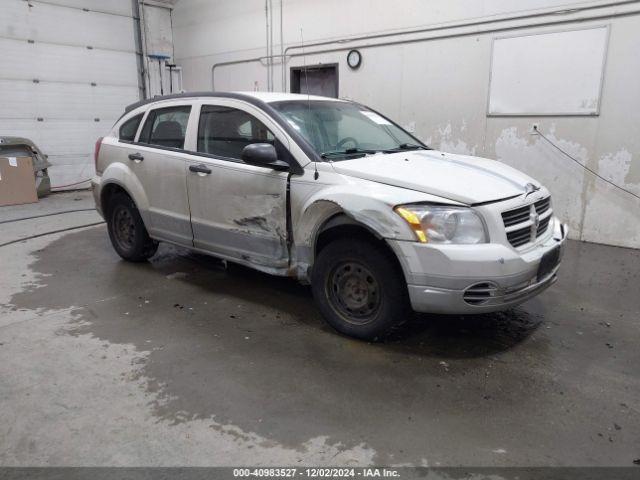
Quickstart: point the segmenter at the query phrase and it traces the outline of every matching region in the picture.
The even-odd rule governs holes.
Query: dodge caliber
[[[568,229],[554,214],[549,191],[537,181],[499,161],[435,151],[382,114],[356,102],[313,96],[271,93],[214,93],[208,92],[158,97],[130,105],[108,135],[98,140],[95,150],[96,174],[92,182],[97,209],[105,219],[113,247],[122,258],[138,263],[153,256],[161,240],[275,275],[292,277],[309,285],[323,318],[339,332],[363,339],[381,338],[411,317],[412,311],[451,314],[470,314],[503,310],[534,297],[555,282]]]

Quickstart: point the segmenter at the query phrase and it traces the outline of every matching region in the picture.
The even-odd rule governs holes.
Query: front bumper
[[[556,282],[559,263],[542,278],[538,278],[538,267],[543,256],[558,246],[562,255],[568,231],[567,227],[554,218],[552,231],[537,244],[523,252],[503,244],[465,245],[433,245],[402,241],[389,241],[401,262],[407,281],[410,300],[414,311],[429,313],[470,314],[503,310],[532,298]],[[475,293],[482,292],[482,298]]]

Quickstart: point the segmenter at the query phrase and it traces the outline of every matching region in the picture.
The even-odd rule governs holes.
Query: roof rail
[[[126,106],[125,109],[125,113],[144,105],[166,100],[183,98],[204,97],[202,96],[213,97],[218,97],[237,98],[246,99],[250,96],[231,92],[217,92],[205,91],[203,92],[189,92],[164,95],[157,95],[151,98],[138,101]]]

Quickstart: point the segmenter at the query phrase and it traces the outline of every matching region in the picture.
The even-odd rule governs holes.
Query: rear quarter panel
[[[99,156],[102,167],[102,172],[100,184],[101,192],[110,182],[118,185],[128,192],[134,201],[145,223],[147,223],[147,217],[149,209],[149,202],[142,185],[137,177],[128,165],[128,149],[118,142],[118,140],[112,137],[104,137]],[[105,206],[101,205],[103,212]]]

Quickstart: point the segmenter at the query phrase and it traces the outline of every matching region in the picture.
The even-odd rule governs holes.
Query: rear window
[[[119,130],[119,139],[126,141],[133,141],[143,116],[143,114],[138,114],[125,122],[121,126]]]
[[[184,147],[184,142],[191,106],[180,106],[178,107],[171,107],[153,110],[148,115],[139,138],[139,142],[148,144],[181,149]]]

